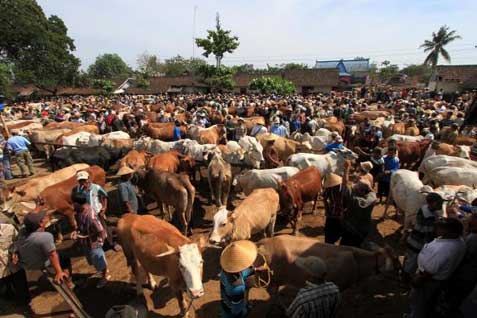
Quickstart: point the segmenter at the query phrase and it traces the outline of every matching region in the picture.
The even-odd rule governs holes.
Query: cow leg
[[[385,207],[383,215],[381,218],[381,220],[384,220],[388,218],[388,210],[389,206],[393,200],[392,197],[391,192],[390,190],[386,199]]]
[[[156,289],[157,285],[157,283],[154,278],[152,274],[150,273],[146,274],[148,275],[148,279],[149,283],[150,286],[152,291],[154,291]]]
[[[272,216],[269,224],[268,224],[266,233],[271,239],[274,235],[274,230],[276,219],[276,214]]]
[[[295,212],[295,219],[293,231],[293,235],[297,235],[298,233],[299,228],[299,224],[301,220],[302,216],[302,209],[297,209]]]
[[[144,293],[141,281],[140,276],[139,270],[141,266],[140,265],[138,260],[137,259],[134,259],[133,263],[132,261],[132,270],[135,277],[136,283],[136,294],[139,296],[143,295]]]
[[[317,205],[319,196],[320,196],[320,193],[317,193],[317,195],[314,201],[313,207],[312,210],[313,216],[317,216],[318,214],[316,210]]]
[[[209,189],[210,190],[209,203],[210,205],[213,202],[217,203],[218,199],[216,197],[215,199],[215,194],[214,189],[212,183],[211,177],[209,175],[208,179]]]
[[[180,290],[176,292],[176,296],[180,310],[180,316],[181,316],[185,318],[190,317],[190,313],[192,309],[193,308],[189,308],[189,302],[187,299],[187,297],[184,297],[184,293]]]

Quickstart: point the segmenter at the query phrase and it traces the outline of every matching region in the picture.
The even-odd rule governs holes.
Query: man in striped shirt
[[[407,239],[407,250],[403,268],[404,272],[404,279],[407,280],[416,273],[417,267],[417,258],[424,245],[431,242],[435,237],[435,230],[434,225],[436,221],[442,214],[442,210],[443,198],[438,193],[432,192],[426,196],[426,204],[421,207],[417,213],[414,227]]]
[[[306,286],[299,291],[296,297],[286,311],[287,316],[291,318],[330,318],[336,316],[338,306],[340,302],[340,295],[338,287],[333,283],[324,281],[327,270],[326,264],[321,258],[313,256],[307,257],[300,257],[294,262],[297,266],[312,276],[311,281],[307,281]]]

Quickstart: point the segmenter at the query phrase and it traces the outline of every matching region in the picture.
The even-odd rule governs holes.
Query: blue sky
[[[418,46],[444,23],[457,31],[463,38],[448,47],[453,64],[477,64],[477,20],[475,16],[477,9],[477,1],[473,0],[271,0],[264,1],[238,0],[178,0],[174,1],[152,0],[38,0],[47,15],[56,14],[64,20],[77,47],[76,55],[81,58],[84,67],[92,63],[97,55],[105,53],[117,53],[134,68],[138,54],[146,51],[163,59],[179,54],[186,57],[193,56],[193,24],[194,6],[197,5],[196,26],[196,37],[206,35],[206,30],[214,27],[216,11],[220,13],[223,26],[239,37],[240,47],[231,55],[227,55],[224,60],[225,65],[249,63],[259,67],[288,62],[308,63],[313,66],[315,60],[350,58],[357,56],[370,57],[372,61],[381,62],[386,59],[401,66],[414,63],[421,63],[425,57]],[[195,48],[195,57],[201,54],[200,48]]]

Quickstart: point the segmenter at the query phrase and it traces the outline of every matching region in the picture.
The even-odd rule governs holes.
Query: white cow
[[[197,161],[201,162],[205,160],[207,156],[210,151],[215,149],[218,146],[215,144],[200,144],[195,140],[188,139],[184,139],[176,142],[173,149],[178,151],[184,155],[191,156]]]
[[[243,191],[245,195],[249,195],[254,189],[263,188],[272,188],[278,190],[280,183],[285,180],[297,173],[299,169],[295,167],[285,167],[287,166],[273,169],[262,169],[260,170],[256,169],[250,170],[240,175],[236,176],[233,182],[236,191]]]
[[[88,145],[89,143],[90,137],[92,134],[88,132],[81,131],[74,134],[67,136],[65,136],[61,137],[61,141],[62,145],[77,146]]]
[[[106,140],[119,139],[131,139],[129,134],[125,132],[121,131],[116,131],[114,132],[113,132],[101,135],[91,135],[89,141],[88,145],[91,146],[98,146],[105,142]]]
[[[387,138],[388,141],[391,140],[399,141],[412,142],[420,141],[425,137],[421,136],[411,136],[405,135],[395,134]]]
[[[477,168],[447,166],[434,168],[430,173],[428,177],[430,183],[435,187],[443,185],[465,185],[471,187],[477,186]]]
[[[244,163],[254,168],[259,169],[260,167],[260,162],[264,161],[263,152],[263,147],[259,141],[255,137],[249,136],[244,136],[238,142],[240,146],[244,151]]]
[[[469,160],[462,158],[444,155],[434,155],[436,156],[431,156],[422,161],[421,165],[419,167],[418,171],[424,174],[423,182],[426,184],[431,177],[431,173],[435,168],[442,167],[450,167],[473,168],[477,168],[477,162],[475,161]]]
[[[457,145],[458,152],[458,156],[459,158],[470,159],[470,148],[472,147],[465,145]],[[432,144],[428,147],[424,155],[423,160],[424,160],[431,156],[436,155],[436,151],[437,150],[433,149]]]
[[[333,151],[326,154],[319,154],[299,153],[291,155],[288,159],[287,162],[288,165],[302,169],[306,168],[310,166],[314,166],[318,168],[322,176],[324,176],[330,173],[342,174],[344,170],[344,163],[346,159],[357,159],[358,157],[355,153],[348,149]]]

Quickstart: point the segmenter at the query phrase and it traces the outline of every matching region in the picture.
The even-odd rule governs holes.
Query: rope
[[[262,257],[264,264],[262,265],[266,270],[267,274],[267,278],[265,279],[264,279],[258,275],[257,274],[257,278],[254,287],[259,288],[266,288],[270,285],[271,281],[271,277],[272,277],[274,273],[269,266],[264,255],[260,253],[257,254]]]

